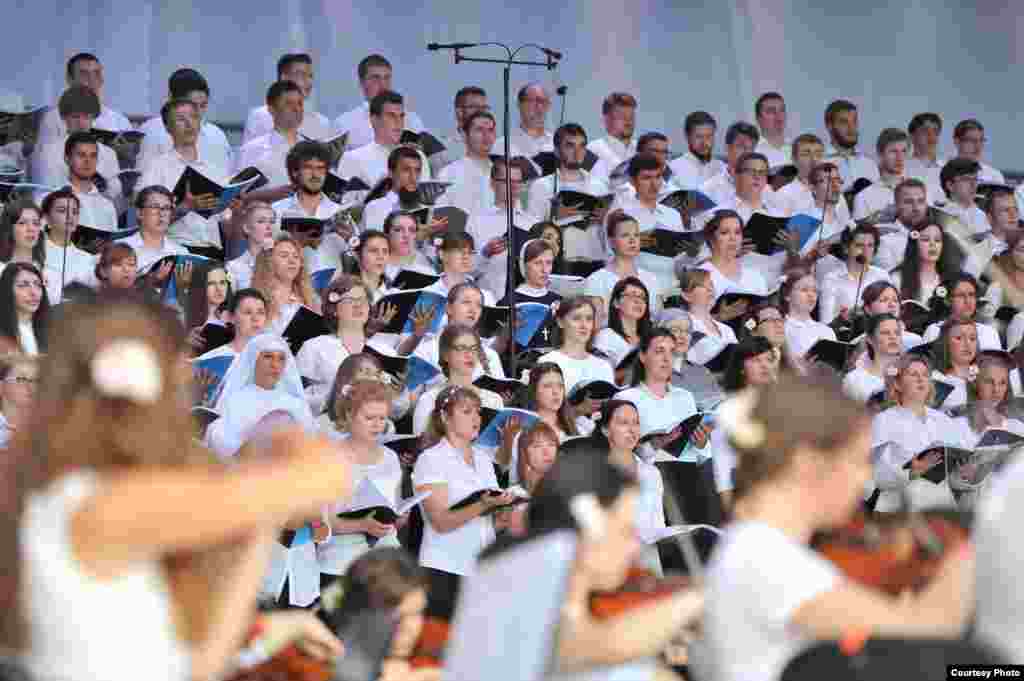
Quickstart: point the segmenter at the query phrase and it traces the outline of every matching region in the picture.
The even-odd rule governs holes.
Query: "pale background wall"
[[[79,50],[96,52],[106,65],[108,102],[128,114],[156,111],[165,93],[167,75],[181,65],[199,66],[213,86],[212,119],[241,121],[249,107],[260,103],[280,52],[298,50],[312,51],[317,61],[316,107],[332,118],[359,102],[354,65],[369,52],[383,52],[396,66],[395,84],[432,130],[447,133],[452,127],[451,99],[458,87],[470,83],[483,84],[500,110],[501,67],[452,64],[449,54],[425,52],[426,42],[499,40],[508,43],[536,42],[566,53],[556,77],[569,86],[567,119],[580,121],[594,136],[601,134],[599,108],[602,97],[612,89],[630,89],[640,100],[639,128],[669,131],[677,150],[683,150],[680,123],[687,111],[703,107],[716,115],[722,127],[740,117],[753,120],[753,100],[760,91],[776,88],[786,95],[790,113],[790,135],[809,130],[821,132],[823,107],[834,97],[850,98],[861,107],[862,137],[871,148],[878,130],[889,125],[905,126],[913,112],[935,109],[947,120],[942,148],[949,151],[951,127],[964,116],[979,116],[988,129],[990,159],[1000,167],[1024,167],[1024,139],[1012,126],[1022,103],[1020,69],[1024,53],[1016,38],[1024,33],[1024,9],[1017,0],[904,0],[901,4],[882,1],[737,0],[733,2],[545,0],[477,4],[456,0],[436,0],[424,3],[357,0],[227,0],[8,0],[0,60],[9,67],[0,79],[0,87],[21,92],[27,103],[53,102],[63,88],[63,61]],[[541,68],[516,68],[513,89],[532,78],[554,83],[557,79]]]

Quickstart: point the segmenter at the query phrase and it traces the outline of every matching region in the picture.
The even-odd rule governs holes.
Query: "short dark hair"
[[[638,176],[640,172],[653,170],[654,171],[660,171],[660,165],[656,158],[652,154],[646,153],[638,153],[630,159],[628,167],[628,177],[633,178]]]
[[[694,111],[687,115],[684,121],[684,132],[688,137],[697,127],[704,126],[710,126],[717,129],[717,122],[711,114],[705,111]]]
[[[742,339],[736,346],[734,351],[730,357],[726,368],[721,380],[722,388],[728,392],[736,392],[746,387],[746,378],[744,374],[744,364],[746,360],[774,351],[770,342],[766,337],[758,335],[749,335]]]
[[[655,131],[645,133],[638,138],[636,148],[638,153],[646,153],[646,146],[653,141],[660,141],[669,142],[669,138],[665,134]]]
[[[76,85],[68,88],[61,96],[58,102],[58,112],[61,118],[65,118],[71,115],[80,114],[88,114],[95,118],[99,116],[101,111],[101,105],[97,95],[88,87],[81,85]]]
[[[763,161],[770,169],[770,163],[765,155],[758,152],[748,152],[743,154],[737,159],[736,166],[736,170],[737,172],[741,171],[746,163],[753,160]]]
[[[927,185],[921,180],[917,178],[907,178],[899,183],[894,190],[894,199],[898,204],[902,192],[908,189],[919,189],[923,191],[927,194]]]
[[[909,143],[909,134],[898,128],[885,128],[879,134],[876,144],[876,152],[881,155],[885,150],[889,146],[896,143],[901,142]]]
[[[606,115],[610,113],[617,107],[637,108],[637,101],[634,96],[628,93],[620,92],[613,92],[606,97],[602,104],[602,114]]]
[[[81,144],[90,144],[98,147],[99,142],[94,134],[88,131],[79,131],[70,134],[64,144],[64,153],[65,157],[70,156],[73,152],[75,147]]]
[[[475,250],[475,242],[473,236],[467,232],[463,231],[447,232],[442,238],[440,246],[438,248],[439,251],[447,251],[461,249],[469,249],[471,252]]]
[[[913,116],[907,128],[908,133],[912,135],[920,128],[930,123],[938,127],[940,133],[943,126],[942,118],[939,114],[932,112],[923,112]]]
[[[49,213],[55,202],[61,199],[73,200],[76,204],[81,205],[80,200],[74,192],[69,186],[65,186],[50,193],[45,196],[41,205],[41,214],[44,216]]]
[[[496,124],[496,120],[493,114],[490,111],[480,110],[479,111],[475,111],[466,118],[462,128],[462,132],[468,132],[476,120],[480,118],[486,118]]]
[[[995,207],[995,202],[997,198],[1007,197],[1016,202],[1016,198],[1013,189],[1007,186],[997,186],[992,188],[985,200],[985,211],[987,214],[991,214]]]
[[[818,136],[812,133],[802,133],[793,140],[791,147],[791,152],[794,163],[798,153],[799,147],[805,144],[816,144],[820,146],[824,146],[824,144]]]
[[[409,146],[403,145],[399,145],[388,154],[387,165],[389,171],[393,171],[398,165],[401,159],[413,159],[422,164],[422,160],[417,150]]]
[[[984,127],[979,120],[973,118],[969,118],[958,123],[954,130],[953,135],[954,139],[959,139],[972,130],[977,130],[984,133]]]
[[[98,63],[101,62],[95,54],[86,52],[81,52],[72,56],[66,63],[66,75],[69,80],[74,78],[74,70],[80,62],[87,61],[94,61]]]
[[[283,96],[288,93],[295,92],[302,94],[301,88],[293,82],[285,80],[278,80],[269,87],[266,94],[266,102],[268,106],[271,106]]]
[[[507,165],[509,169],[519,169],[524,179],[531,173],[530,162],[526,157],[520,156],[516,156],[509,159]],[[498,170],[506,167],[505,157],[499,156],[493,159],[490,176],[492,180],[497,180]]]
[[[744,221],[741,215],[737,211],[730,209],[715,210],[703,228],[705,242],[710,244],[723,222],[727,219],[736,219],[739,223],[742,229],[744,225]]]
[[[808,177],[808,180],[812,185],[816,183],[820,175],[825,172],[839,173],[838,168],[836,164],[831,162],[821,162],[816,164],[811,170]]]
[[[740,135],[745,136],[751,139],[756,147],[760,139],[760,134],[755,126],[744,121],[739,121],[730,125],[726,132],[725,141],[727,145],[732,145]]]
[[[162,185],[150,185],[143,188],[136,193],[134,202],[134,206],[137,210],[141,210],[151,195],[156,194],[162,195],[170,201],[173,207],[176,201],[172,192],[167,188]]]
[[[371,67],[384,67],[392,70],[392,64],[384,57],[378,54],[372,54],[359,61],[357,68],[357,73],[360,80],[365,79]]]
[[[957,178],[964,175],[977,174],[980,169],[980,164],[975,161],[958,157],[947,162],[940,171],[940,183],[944,192],[949,196],[950,194],[946,184]]]
[[[404,107],[404,98],[399,93],[389,90],[385,90],[374,96],[369,105],[370,116],[380,116],[383,112],[384,106],[387,104],[399,105]]]
[[[329,148],[324,144],[316,141],[306,140],[301,140],[291,148],[286,156],[286,168],[289,176],[299,171],[303,163],[309,160],[321,160],[329,167],[331,163],[331,153]]]
[[[164,103],[161,108],[160,113],[162,121],[166,129],[170,132],[171,124],[171,114],[180,106],[188,106],[194,109],[196,108],[195,104],[190,100],[185,98],[172,98]]]
[[[454,107],[459,107],[464,99],[470,96],[476,96],[487,97],[486,91],[482,88],[478,86],[466,86],[459,89],[456,94],[454,100]]]
[[[282,79],[282,74],[294,64],[299,63],[312,65],[312,57],[307,53],[286,53],[279,58],[277,64],[277,75],[278,79]]]
[[[168,80],[168,89],[172,98],[185,98],[193,92],[200,91],[208,95],[210,94],[208,82],[202,74],[196,70],[191,68],[181,68],[172,73]]]
[[[840,113],[848,111],[857,111],[856,105],[848,100],[840,99],[831,102],[825,110],[824,118],[826,127],[831,125],[833,118]]]
[[[774,91],[770,91],[759,96],[755,103],[755,116],[760,117],[765,103],[771,100],[776,100],[785,101],[783,96],[779,93]]]
[[[614,239],[620,225],[626,222],[631,222],[638,223],[635,217],[620,209],[612,212],[608,217],[607,221],[606,230],[609,239]]]
[[[569,137],[582,136],[586,145],[588,138],[586,131],[580,124],[574,122],[570,122],[562,125],[554,132],[553,143],[556,150],[561,144],[565,137]]]

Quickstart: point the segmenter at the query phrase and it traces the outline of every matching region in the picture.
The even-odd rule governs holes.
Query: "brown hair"
[[[285,233],[275,238],[274,248],[262,251],[256,258],[250,287],[256,289],[263,293],[268,302],[268,319],[275,319],[280,313],[279,304],[275,302],[272,295],[273,287],[273,275],[271,262],[274,251],[282,244],[289,244],[296,250],[300,263],[300,267],[297,277],[292,286],[292,292],[304,306],[311,307],[314,302],[314,293],[309,273],[307,271],[302,247],[294,238]]]
[[[22,481],[29,490],[40,489],[69,472],[85,468],[104,474],[130,470],[180,469],[217,466],[211,453],[194,443],[185,380],[180,364],[185,347],[183,329],[174,312],[160,305],[122,300],[116,303],[77,303],[52,327],[49,342],[52,350],[41,363],[40,392],[30,423],[18,432],[12,449],[28,456],[33,464],[30,477]],[[235,550],[218,547],[195,553],[164,556],[162,561],[174,603],[178,635],[190,644],[204,640],[212,623],[224,614],[210,608],[211,595],[218,587],[228,561],[238,561]],[[154,404],[142,404],[126,399],[102,395],[93,382],[91,364],[97,353],[119,339],[143,342],[154,352],[162,379],[160,394]],[[17,516],[5,516],[9,523],[17,522]],[[3,619],[17,614],[4,612]]]
[[[809,268],[797,266],[784,271],[785,279],[780,287],[779,296],[779,302],[785,315],[789,315],[789,303],[788,298],[798,282],[808,277],[814,278],[813,273]],[[815,286],[817,289],[817,282],[815,279]]]
[[[549,424],[538,420],[533,426],[523,432],[519,437],[518,448],[517,474],[519,480],[525,483],[527,479],[528,466],[527,461],[529,448],[539,440],[547,439],[557,447],[560,443],[558,434]]]
[[[419,589],[427,589],[427,576],[425,570],[402,548],[376,548],[361,556],[351,564],[343,577],[337,582],[337,586],[328,587],[324,594],[324,607],[331,628],[336,631],[346,625],[353,617],[366,610],[388,610],[397,608],[406,595]],[[340,602],[331,602],[335,593],[340,594]]]
[[[593,301],[587,296],[581,295],[567,298],[562,300],[555,313],[556,320],[564,320],[573,312],[578,308],[585,306],[590,308],[594,317],[594,324],[592,333],[586,344],[586,349],[588,353],[593,353],[594,348],[593,343],[599,330],[597,321],[598,313],[597,309]],[[557,334],[557,343],[555,343],[556,348],[561,348],[563,343],[563,332],[559,326]]]
[[[120,242],[108,242],[101,248],[95,269],[95,273],[97,280],[105,284],[107,283],[106,276],[103,272],[115,265],[129,258],[137,260],[137,256],[134,250],[130,245]]]
[[[837,378],[820,375],[800,376],[794,373],[782,374],[776,383],[756,390],[750,420],[764,428],[764,437],[757,447],[743,447],[730,437],[730,442],[737,454],[737,466],[735,470],[735,492],[737,496],[748,493],[755,486],[778,477],[792,465],[794,454],[800,446],[807,446],[829,456],[869,423],[869,415],[863,406],[845,395]]]
[[[932,364],[927,356],[915,353],[910,353],[902,356],[894,363],[888,366],[896,368],[896,374],[892,376],[885,376],[886,395],[896,404],[902,404],[898,380],[904,371],[914,364],[917,363],[923,364],[926,368],[927,372],[930,376],[932,369]],[[929,395],[926,400],[927,404],[931,405],[935,397],[935,386],[933,381],[930,385]]]
[[[383,402],[389,406],[396,396],[393,390],[381,381],[362,379],[348,385],[348,390],[334,406],[335,423],[340,431],[348,431],[351,420],[351,415],[356,412],[365,404],[375,402]]]
[[[934,368],[943,373],[945,373],[952,368],[952,356],[949,350],[949,340],[950,336],[957,327],[964,326],[968,326],[976,329],[976,324],[973,319],[967,320],[959,320],[954,318],[950,318],[942,323],[938,337],[934,342]],[[975,355],[975,361],[980,351],[976,342]]]
[[[491,373],[491,367],[484,351],[481,339],[477,330],[467,325],[461,324],[449,324],[442,332],[438,342],[438,363],[445,376],[449,377],[449,369],[445,356],[450,351],[458,338],[462,336],[470,336],[474,338],[478,348],[477,358],[485,374]]]
[[[473,403],[478,410],[482,405],[482,401],[478,392],[471,388],[453,385],[447,385],[436,396],[434,406],[431,412],[427,428],[423,435],[422,443],[422,449],[432,447],[441,441],[447,434],[447,428],[443,416],[449,416],[454,408],[468,401]]]
[[[372,306],[372,300],[373,296],[367,285],[362,280],[350,275],[341,275],[327,286],[322,292],[322,314],[325,324],[329,330],[336,332],[340,323],[337,314],[337,309],[340,302],[340,298],[353,289],[360,288],[366,293],[368,306]],[[339,297],[339,303],[330,303],[328,298],[333,293],[337,293]]]

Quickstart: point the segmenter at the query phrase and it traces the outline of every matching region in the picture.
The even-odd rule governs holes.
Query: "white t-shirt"
[[[606,307],[606,312],[611,298],[611,294],[615,286],[623,277],[609,267],[605,267],[590,274],[584,282],[584,289],[583,294],[587,296],[596,296],[602,298]],[[662,291],[657,278],[653,273],[637,268],[637,277],[644,284],[647,289],[652,314],[656,313],[661,307],[659,295]]]
[[[820,339],[836,340],[835,332],[828,326],[812,319],[806,320],[800,320],[787,316],[785,322],[785,329],[786,349],[792,357],[803,357],[813,346]]]
[[[134,681],[144,669],[146,678],[164,681],[186,681],[191,678],[187,651],[177,637],[172,616],[171,596],[163,568],[158,559],[137,561],[114,579],[100,580],[84,571],[74,556],[69,528],[74,513],[97,492],[101,482],[93,473],[82,471],[63,476],[29,498],[20,526],[22,566],[22,595],[31,646],[24,660],[28,669],[38,679],[74,679],[84,681]],[[111,626],[113,622],[128,626]]]
[[[773,681],[778,678],[788,662],[814,641],[794,628],[790,619],[803,605],[836,587],[842,578],[834,565],[808,548],[794,541],[777,529],[764,524],[751,522],[730,525],[713,554],[706,572],[704,638],[694,655],[700,678],[710,681]]]
[[[538,358],[537,362],[554,362],[562,371],[567,395],[579,382],[585,381],[602,380],[614,384],[614,373],[610,364],[605,360],[590,354],[585,359],[575,359],[565,354],[559,350],[555,350]]]
[[[843,388],[845,393],[850,397],[864,403],[875,393],[885,388],[885,383],[884,379],[869,372],[862,367],[857,367],[843,377]]]

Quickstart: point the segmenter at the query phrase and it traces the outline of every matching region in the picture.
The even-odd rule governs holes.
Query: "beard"
[[[837,129],[833,133],[835,144],[840,147],[847,149],[852,149],[856,147],[859,141],[859,131],[847,136],[842,134]]]
[[[404,208],[413,207],[419,205],[419,194],[418,190],[410,190],[399,187],[396,192],[398,196],[400,205]]]
[[[698,160],[705,164],[709,163],[712,159],[712,155],[711,151],[704,153],[700,152],[696,150],[691,147],[690,150]]]

